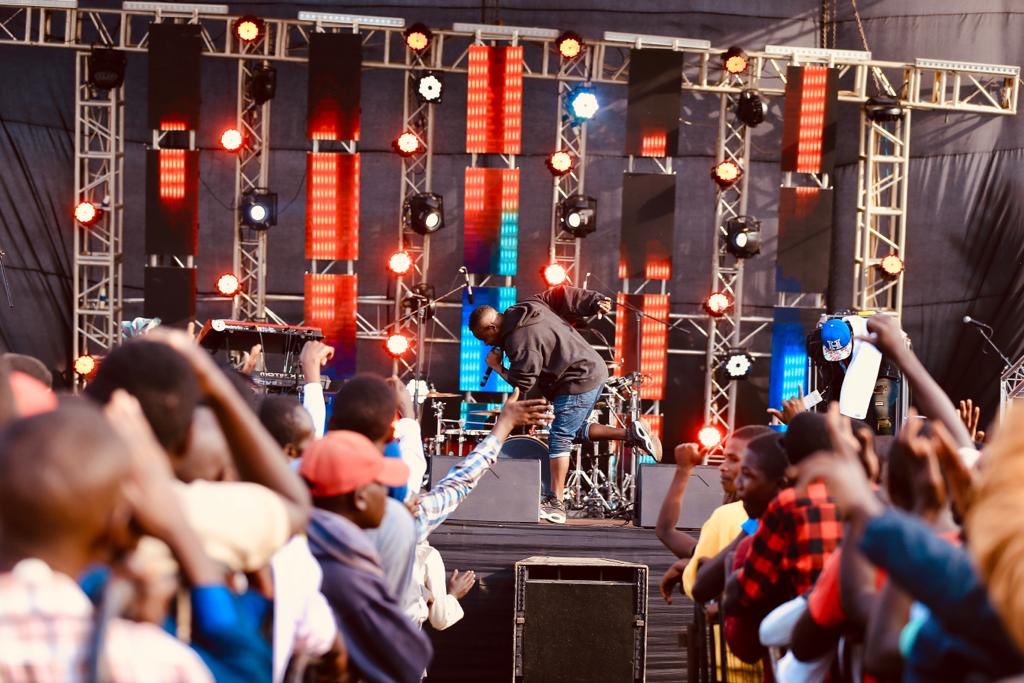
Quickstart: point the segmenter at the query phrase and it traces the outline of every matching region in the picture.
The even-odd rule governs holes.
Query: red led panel
[[[648,157],[663,157],[667,156],[667,133],[664,131],[645,131],[642,136],[641,143],[641,156]]]
[[[523,81],[523,47],[493,47],[474,45],[469,48],[467,96],[467,127],[466,148],[468,153],[519,154],[521,150]]]
[[[307,197],[305,258],[312,260],[354,260],[358,258],[359,208],[359,178],[360,160],[358,154],[322,153],[309,153],[307,157]]]
[[[615,343],[615,358],[622,361],[622,365],[613,374],[620,376],[639,370],[645,377],[640,394],[643,399],[660,400],[664,395],[666,379],[668,330],[667,326],[659,322],[669,318],[669,299],[667,295],[654,294],[630,295],[618,293],[618,302],[628,304],[657,319],[643,317],[638,321],[635,313],[620,307],[621,314],[616,316]]]
[[[186,150],[180,149],[162,149],[158,151],[159,159],[159,197],[163,200],[173,200],[185,198],[186,189]]]
[[[838,96],[838,86],[834,71],[824,66],[807,66],[803,67],[790,67],[787,71],[787,80],[784,109],[782,170],[809,173],[829,172],[834,164],[833,155],[834,146],[835,106]]]
[[[307,95],[307,137],[316,140],[358,140],[360,136],[361,114],[362,43],[363,36],[358,33],[312,33],[309,38],[308,80]]]
[[[519,169],[499,169],[467,168],[465,174],[464,245],[464,264],[472,274],[516,275],[517,270],[518,223],[519,211]]]
[[[304,281],[304,325],[320,327],[324,334],[324,343],[335,347],[335,355],[327,366],[327,374],[334,378],[349,376],[356,372],[356,328],[357,276],[345,274],[314,274],[306,273]]]

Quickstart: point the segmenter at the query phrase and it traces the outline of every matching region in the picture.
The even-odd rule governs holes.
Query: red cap
[[[55,410],[58,406],[58,399],[52,390],[34,378],[22,372],[14,371],[9,374],[9,382],[15,405],[15,409],[20,417],[26,417]]]
[[[313,442],[304,452],[299,473],[309,483],[313,497],[329,497],[352,492],[364,485],[375,482],[388,486],[401,486],[407,482],[409,475],[409,467],[400,458],[385,458],[381,452],[367,437],[352,431],[330,431],[323,438]]]

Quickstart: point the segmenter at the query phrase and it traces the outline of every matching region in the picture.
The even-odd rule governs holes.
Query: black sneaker
[[[644,420],[639,419],[632,422],[628,428],[627,437],[627,444],[634,447],[637,447],[651,455],[659,463],[662,458],[662,449],[660,441],[655,438],[651,432],[650,428]]]
[[[542,502],[540,509],[540,518],[554,524],[565,524],[567,519],[564,503],[552,497]]]

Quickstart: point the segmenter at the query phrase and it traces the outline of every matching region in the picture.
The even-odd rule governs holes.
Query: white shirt
[[[458,600],[452,595],[447,593],[447,583],[444,562],[439,552],[425,541],[417,545],[416,560],[413,577],[419,589],[419,600],[409,608],[409,615],[415,623],[422,625],[427,619],[436,630],[445,630],[463,618],[464,612]]]
[[[296,536],[277,552],[271,560],[274,594],[273,653],[273,682],[283,682],[290,657],[296,653],[318,658],[329,651],[336,639],[337,629],[332,610],[320,590],[322,579],[322,570],[310,551],[305,536]]]

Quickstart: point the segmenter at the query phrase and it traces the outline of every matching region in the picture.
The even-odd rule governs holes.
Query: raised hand
[[[303,371],[305,383],[319,383],[320,379],[320,368],[324,366],[333,356],[335,352],[334,348],[320,341],[310,340],[305,343],[300,353],[300,363]]]
[[[787,424],[798,414],[805,411],[804,394],[802,384],[799,386],[798,395],[789,399],[782,400],[782,410],[770,408],[766,411],[783,424]]]
[[[398,405],[398,413],[401,418],[410,418],[414,417],[414,408],[411,395],[406,387],[398,376],[391,376],[385,380],[392,388],[395,392]]]
[[[520,390],[516,387],[504,405],[492,433],[502,439],[506,437],[513,427],[520,426],[547,426],[550,422],[552,417],[550,404],[544,399],[537,399],[519,400]]]
[[[476,582],[475,572],[471,570],[460,573],[458,569],[455,569],[448,583],[448,593],[454,596],[457,600],[461,600],[472,589]]]
[[[961,419],[966,427],[972,441],[980,442],[984,442],[985,438],[985,432],[978,429],[980,422],[980,406],[974,406],[972,399],[960,400],[958,411]]]
[[[243,353],[242,363],[238,370],[243,374],[250,375],[258,368],[263,356],[262,344],[256,344],[251,347],[250,351]]]
[[[702,453],[699,445],[695,443],[684,443],[676,446],[674,450],[676,468],[689,470],[704,463],[704,454]]]
[[[971,468],[961,455],[951,434],[943,425],[936,423],[933,428],[932,446],[937,460],[941,467],[950,496],[962,516],[969,510],[975,499],[977,487],[977,472]]]

